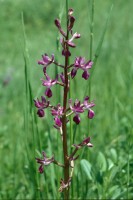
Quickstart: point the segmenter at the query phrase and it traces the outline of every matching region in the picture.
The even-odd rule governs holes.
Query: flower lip
[[[90,109],[89,108],[88,114],[88,118],[92,119],[95,115],[94,111]]]
[[[77,124],[79,124],[81,120],[80,119],[79,115],[77,114],[73,117],[73,121]]]
[[[45,115],[45,113],[43,109],[38,109],[37,114],[39,117],[44,117]]]
[[[59,128],[62,126],[62,123],[60,118],[56,116],[54,119],[55,123],[55,126]]]
[[[45,92],[45,94],[48,98],[52,97],[52,90],[49,88],[47,88]]]

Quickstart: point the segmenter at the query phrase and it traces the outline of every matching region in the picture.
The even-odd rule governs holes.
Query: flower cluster
[[[88,114],[87,115],[89,119],[91,119],[93,118],[95,114],[93,110],[91,108],[96,105],[92,102],[88,102],[89,98],[87,95],[84,99],[83,103],[79,103],[81,102],[77,99],[75,101],[73,105],[72,104],[72,99],[69,99],[68,102],[68,108],[64,111],[63,107],[59,104],[56,106],[52,106],[50,105],[50,101],[47,101],[43,95],[42,98],[41,96],[42,100],[43,101],[39,101],[39,99],[35,100],[34,101],[35,105],[38,109],[37,113],[39,117],[43,117],[45,116],[45,112],[44,110],[49,107],[51,108],[51,115],[55,117],[54,118],[55,123],[54,127],[58,129],[62,126],[62,117],[64,114],[64,112],[68,114],[66,116],[68,117],[73,114],[74,115],[73,120],[76,124],[79,124],[81,120],[80,119],[80,114],[84,112],[86,109],[88,112]]]

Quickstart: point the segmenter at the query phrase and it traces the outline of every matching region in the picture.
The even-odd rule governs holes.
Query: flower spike
[[[62,144],[62,149],[59,150],[63,152],[63,158],[64,162],[63,164],[55,160],[54,156],[47,158],[46,154],[43,150],[42,154],[42,158],[35,158],[39,166],[38,170],[41,175],[44,171],[44,167],[49,165],[52,163],[63,168],[64,172],[64,180],[61,178],[59,192],[64,192],[64,199],[69,199],[69,187],[70,187],[74,169],[75,164],[75,160],[79,159],[79,153],[77,156],[76,154],[78,150],[85,146],[89,147],[93,146],[90,141],[90,137],[85,138],[83,141],[78,144],[71,144],[69,140],[67,128],[67,123],[69,123],[70,117],[73,114],[73,121],[76,125],[80,124],[81,120],[80,115],[87,110],[87,118],[92,119],[95,114],[91,107],[96,106],[92,100],[90,103],[90,99],[87,95],[82,102],[78,98],[75,100],[69,99],[70,85],[72,79],[76,77],[78,71],[82,69],[82,79],[88,80],[90,74],[89,70],[92,68],[93,62],[89,59],[87,60],[83,57],[77,56],[72,63],[69,63],[70,59],[68,58],[73,55],[71,53],[71,48],[76,48],[76,44],[75,41],[81,37],[80,33],[72,31],[75,24],[76,19],[73,15],[73,10],[74,9],[70,8],[67,13],[66,26],[66,31],[64,31],[61,24],[61,20],[55,19],[54,23],[58,30],[61,35],[60,41],[62,49],[61,48],[61,53],[63,57],[64,63],[62,64],[56,60],[54,54],[49,57],[46,53],[42,55],[42,59],[38,61],[38,64],[43,66],[43,72],[44,78],[41,79],[43,87],[45,87],[44,96],[41,96],[41,100],[38,99],[34,100],[35,107],[37,108],[37,115],[41,118],[45,116],[45,109],[49,108],[51,115],[53,118],[54,123],[53,125],[60,133]],[[55,98],[52,98],[56,104],[50,104],[52,103],[46,99],[53,97],[54,95],[52,91],[53,86],[61,87],[63,91],[59,91],[61,95],[60,98],[60,102],[55,102],[57,101],[56,96],[58,93],[58,90],[56,95],[55,93]],[[71,152],[69,156],[68,144],[74,145],[74,150],[70,149]],[[52,70],[55,72],[51,74],[58,72],[52,79],[50,73]],[[51,64],[55,64],[54,65],[53,69],[50,70]],[[60,70],[54,69],[55,68],[60,66]],[[80,85],[80,79],[79,82]]]

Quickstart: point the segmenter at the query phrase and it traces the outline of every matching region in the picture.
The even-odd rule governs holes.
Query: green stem
[[[91,8],[90,23],[90,50],[89,48],[90,56],[89,54],[90,60],[92,60],[93,52],[93,39],[94,33],[93,35],[94,21],[94,6],[95,0],[92,0]],[[89,98],[91,95],[91,78],[89,81]]]
[[[94,6],[95,0],[92,0],[91,5],[90,20],[90,43],[89,54],[90,60],[92,60],[93,52],[93,39],[94,33],[93,35],[94,21]],[[89,89],[88,94],[90,98],[91,96],[91,79],[89,79]],[[88,126],[88,132],[90,132],[90,121],[89,119]]]

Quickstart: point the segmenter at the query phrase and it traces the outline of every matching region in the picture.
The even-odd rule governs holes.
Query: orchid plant
[[[64,58],[64,64],[61,64],[56,61],[54,54],[52,54],[50,58],[47,54],[42,55],[42,59],[38,61],[38,64],[42,66],[43,69],[44,79],[41,79],[42,85],[46,88],[43,96],[41,96],[41,100],[37,99],[33,101],[37,109],[37,114],[40,118],[45,117],[45,109],[49,109],[53,117],[54,123],[54,128],[58,130],[60,134],[63,147],[63,153],[64,163],[62,164],[57,161],[54,156],[47,158],[46,154],[43,150],[42,154],[43,158],[36,158],[37,163],[39,163],[39,172],[42,173],[44,172],[44,167],[53,163],[63,168],[64,172],[64,178],[60,182],[60,186],[59,191],[64,193],[64,199],[69,199],[69,187],[71,183],[75,160],[79,157],[75,155],[78,150],[85,146],[90,147],[94,146],[90,143],[90,138],[89,136],[82,141],[78,144],[73,144],[74,149],[69,156],[68,153],[68,134],[67,125],[69,122],[69,117],[73,114],[73,122],[77,125],[81,122],[80,115],[87,110],[88,114],[88,119],[92,119],[95,115],[92,109],[95,105],[93,101],[90,101],[89,96],[84,97],[82,103],[78,98],[74,101],[68,97],[70,91],[69,87],[70,83],[76,76],[79,70],[83,70],[82,78],[87,81],[90,75],[89,71],[92,67],[93,63],[91,60],[85,60],[85,58],[80,56],[76,57],[73,63],[69,65],[69,58],[71,55],[71,49],[76,47],[74,40],[80,39],[81,35],[78,33],[73,33],[73,27],[75,22],[75,18],[73,15],[73,9],[69,9],[67,17],[67,25],[66,32],[63,30],[59,19],[55,19],[55,25],[58,29],[61,35],[61,39],[60,40],[62,48],[62,55]],[[57,85],[57,84],[61,86],[63,90],[63,106],[59,102],[58,105],[53,105],[49,99],[54,95],[52,91],[52,87]],[[62,73],[58,74],[53,80],[48,73],[48,68],[53,64],[62,69]]]

